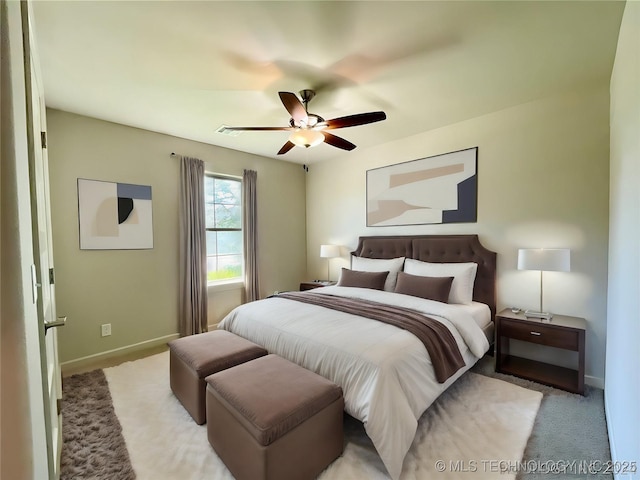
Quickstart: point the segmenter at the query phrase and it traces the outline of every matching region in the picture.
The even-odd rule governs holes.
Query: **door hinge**
[[[49,271],[49,282],[52,286],[55,282],[54,269],[52,268],[50,268]]]
[[[41,132],[41,140],[42,148],[45,149],[47,148],[47,137],[46,132]]]

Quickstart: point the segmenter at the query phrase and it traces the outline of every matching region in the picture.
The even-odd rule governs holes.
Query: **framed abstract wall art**
[[[83,179],[77,179],[78,195],[79,225],[80,249],[92,250],[109,249],[153,249],[152,195],[151,186],[140,185]]]
[[[367,171],[367,226],[387,226],[452,223],[472,223],[477,221],[477,162],[478,146],[458,151],[373,169]]]

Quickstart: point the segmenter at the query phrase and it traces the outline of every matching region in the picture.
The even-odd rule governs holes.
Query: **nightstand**
[[[337,283],[334,281],[324,281],[314,280],[312,281],[308,281],[300,283],[300,288],[299,286],[300,291],[310,290],[313,289],[321,287],[334,285]]]
[[[496,314],[496,372],[513,375],[575,393],[584,394],[585,352],[585,340],[586,322],[583,318],[558,315],[554,315],[550,321],[533,318],[526,318],[523,312],[515,314],[508,308]],[[568,368],[528,359],[509,354],[509,347],[510,339],[518,340],[578,352],[577,369]]]

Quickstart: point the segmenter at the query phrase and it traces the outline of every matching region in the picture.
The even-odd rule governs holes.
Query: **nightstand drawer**
[[[560,327],[555,327],[547,325],[528,323],[513,321],[501,318],[500,323],[501,336],[512,338],[529,342],[575,351],[579,351],[579,338],[578,331]]]

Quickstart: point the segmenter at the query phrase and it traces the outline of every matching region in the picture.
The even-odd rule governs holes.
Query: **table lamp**
[[[524,313],[526,317],[539,318],[549,320],[554,316],[549,312],[544,312],[543,305],[543,271],[553,271],[570,272],[570,249],[551,249],[541,248],[539,249],[518,249],[518,270],[535,270],[540,271],[540,311],[526,310]]]
[[[335,258],[340,256],[340,247],[337,245],[321,245],[320,252],[320,258],[327,258],[327,280],[330,281],[330,259]]]

